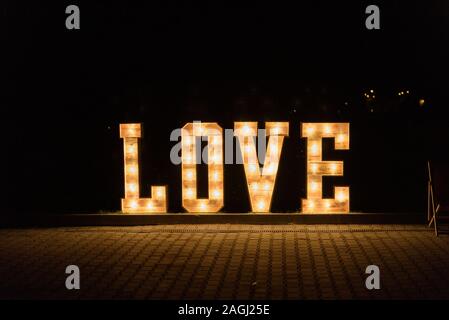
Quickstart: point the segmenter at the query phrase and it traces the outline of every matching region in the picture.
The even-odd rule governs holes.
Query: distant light
[[[424,106],[425,102],[425,100],[424,99],[420,99],[419,102],[419,106],[422,107]]]
[[[374,93],[374,90],[372,89],[369,91],[372,93]]]

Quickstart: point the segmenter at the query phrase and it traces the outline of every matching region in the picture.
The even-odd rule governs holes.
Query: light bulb
[[[309,135],[313,135],[314,131],[315,133],[315,128],[311,126],[310,125],[307,129],[308,136]]]
[[[131,146],[127,148],[127,152],[130,153],[134,153],[135,152],[135,148],[132,146]]]
[[[129,184],[128,187],[131,192],[135,192],[137,191],[137,187],[136,184]]]
[[[219,175],[218,171],[214,171],[212,175],[212,177],[214,181],[218,181],[219,179]]]
[[[193,137],[189,136],[183,136],[182,139],[182,143],[187,146],[191,145],[193,141]]]
[[[255,164],[251,164],[248,166],[249,172],[254,173],[256,172],[256,168],[257,169]]]
[[[162,190],[158,190],[156,193],[156,195],[158,198],[162,198],[164,193]]]
[[[194,170],[188,170],[186,173],[186,177],[190,180],[192,180],[194,176],[193,171]]]
[[[187,198],[193,198],[194,194],[194,192],[192,188],[188,188],[187,190],[186,188],[186,194]]]
[[[311,147],[311,153],[313,154],[317,154],[318,152],[318,145],[315,143],[313,143]]]
[[[334,163],[330,165],[330,170],[332,174],[336,173],[337,169],[337,165]]]
[[[337,192],[336,199],[339,202],[344,202],[346,200],[346,196],[344,192],[339,192],[338,194]]]
[[[338,136],[337,134],[336,141],[336,142],[341,143],[343,143],[345,140],[345,135],[343,134],[339,134]]]
[[[278,127],[276,127],[271,130],[272,131],[272,135],[279,135],[280,132],[280,128]]]
[[[220,191],[217,189],[216,188],[213,192],[214,199],[215,198],[219,198],[220,194]]]

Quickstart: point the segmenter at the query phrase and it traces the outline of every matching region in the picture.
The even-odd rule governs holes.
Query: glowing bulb
[[[193,137],[189,136],[183,136],[182,139],[182,143],[185,145],[191,145],[193,141]]]
[[[158,198],[162,198],[164,193],[162,190],[158,190],[156,193],[156,195]]]
[[[137,187],[136,184],[129,184],[128,187],[131,192],[135,192],[137,191]]]
[[[135,148],[132,146],[131,146],[127,148],[127,152],[130,153],[134,153],[135,152]]]
[[[256,191],[257,191],[259,187],[258,184],[259,183],[253,183],[252,185],[252,189]]]
[[[270,189],[270,184],[269,183],[265,183],[264,186],[264,190],[267,191]]]
[[[251,151],[251,147],[248,143],[245,147],[245,151],[246,153],[250,153]]]
[[[193,198],[194,194],[194,193],[193,189],[189,188],[190,189],[186,189],[186,196],[189,198]]]
[[[262,210],[263,209],[265,208],[265,202],[263,201],[259,201],[258,204],[258,209]]]
[[[271,151],[273,154],[277,154],[278,152],[278,146],[277,145],[273,145],[271,149]]]
[[[317,191],[318,189],[318,183],[316,182],[311,182],[310,185],[311,191]]]
[[[313,154],[317,154],[318,152],[318,144],[314,143],[313,145],[312,143],[311,149],[311,153]]]
[[[315,206],[314,202],[310,201],[308,203],[308,207],[309,209],[313,209]]]
[[[336,173],[337,169],[337,165],[334,163],[330,165],[330,169],[331,173]]]
[[[310,125],[307,129],[308,136],[309,135],[311,135],[315,132],[315,128],[311,126]]]
[[[220,196],[220,191],[217,189],[216,188],[213,192],[214,199],[215,198],[219,198]]]
[[[257,169],[255,164],[251,164],[248,166],[249,172],[254,173],[256,172],[256,168]]]
[[[138,206],[137,202],[136,201],[132,201],[130,205],[132,209],[136,209]]]
[[[369,91],[372,93],[374,93],[374,90],[372,89]]]
[[[193,171],[194,170],[188,170],[186,173],[186,177],[190,180],[192,180],[194,176]]]
[[[204,203],[200,203],[200,209],[202,210],[206,209],[206,204]]]
[[[246,135],[248,135],[250,131],[250,129],[248,125],[244,125],[246,126],[243,126],[243,133]]]
[[[151,202],[148,202],[146,207],[148,207],[146,208],[150,210],[153,209],[154,206],[153,205]]]
[[[275,169],[275,165],[274,164],[270,164],[266,169],[264,173],[266,174],[264,175],[270,175],[274,174]]]
[[[326,201],[325,203],[325,207],[328,209],[329,209],[331,205],[330,202]]]
[[[218,171],[214,171],[212,175],[212,177],[214,181],[218,181],[219,179],[219,175]]]
[[[216,164],[220,163],[221,158],[220,157],[219,155],[215,155],[211,157],[211,163]]]
[[[221,139],[218,137],[214,137],[212,140],[212,145],[217,146],[219,146],[221,143]]]
[[[271,130],[273,135],[279,135],[280,132],[280,128],[278,127],[276,127]]]
[[[340,134],[336,136],[336,142],[339,143],[343,143],[345,140],[345,136],[344,134]]]
[[[326,125],[324,128],[324,133],[326,134],[330,134],[331,133],[331,129],[330,126]]]
[[[133,165],[129,165],[131,166],[128,166],[128,172],[132,174],[135,174],[137,171],[137,167]]]
[[[339,202],[344,202],[346,200],[346,196],[344,192],[339,192],[338,194],[337,192],[336,199]]]
[[[185,154],[183,157],[183,158],[185,161],[185,163],[190,164],[192,163],[193,157],[191,154]]]
[[[318,170],[318,165],[317,164],[313,164],[312,163],[311,168],[312,173],[316,173]]]

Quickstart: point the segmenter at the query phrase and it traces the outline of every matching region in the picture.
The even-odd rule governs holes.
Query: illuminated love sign
[[[219,212],[224,205],[223,158],[223,129],[216,123],[199,123],[193,122],[185,125],[181,130],[182,204],[186,211],[193,213],[212,213]],[[343,161],[322,161],[322,138],[333,138],[336,150],[349,150],[349,123],[301,123],[301,137],[307,138],[307,198],[302,200],[302,213],[349,213],[349,187],[334,187],[334,198],[322,199],[322,176],[343,176]],[[239,143],[246,179],[252,213],[270,213],[272,198],[275,185],[284,138],[289,136],[289,122],[265,122],[265,131],[268,138],[268,144],[262,168],[260,167],[258,154],[255,144],[255,139],[258,135],[258,127],[257,122],[234,122],[234,133]],[[140,198],[139,171],[139,141],[142,131],[141,124],[120,124],[120,136],[124,142],[124,157],[125,197],[122,201],[122,213],[167,213],[167,188],[163,186],[151,186],[151,198]],[[201,137],[207,140],[208,190],[209,197],[204,199],[197,197],[197,147],[196,140]]]

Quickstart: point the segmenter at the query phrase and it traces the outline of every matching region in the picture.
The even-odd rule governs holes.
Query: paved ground
[[[0,230],[0,298],[81,299],[117,298],[156,299],[371,299],[449,298],[449,236],[435,237],[432,231],[422,226],[326,225],[316,226],[196,225],[174,225],[170,226],[65,228],[43,229]],[[369,291],[365,288],[365,267],[372,264],[379,265],[381,272],[381,290]],[[65,287],[65,267],[72,264],[79,266],[81,273],[81,289],[68,291]]]

